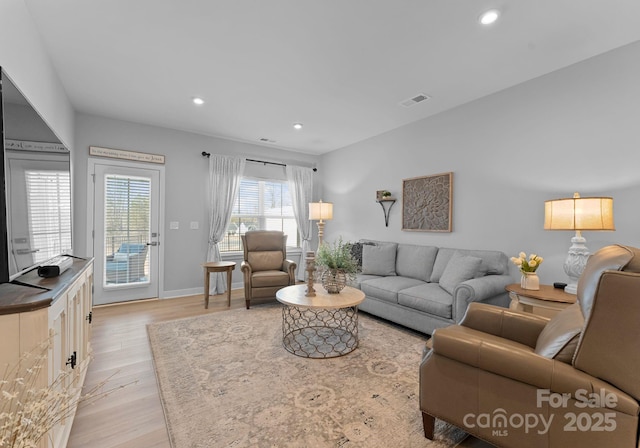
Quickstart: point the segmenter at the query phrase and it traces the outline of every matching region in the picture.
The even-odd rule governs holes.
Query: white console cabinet
[[[58,277],[50,278],[39,278],[35,270],[16,279],[20,284],[7,283],[0,286],[0,367],[4,373],[6,365],[15,365],[25,352],[37,352],[39,347],[48,344],[46,364],[37,381],[37,388],[55,387],[64,388],[74,397],[70,402],[76,402],[81,391],[90,357],[90,327],[92,317],[93,261],[84,259],[74,259],[73,266]],[[60,421],[47,436],[40,440],[39,448],[58,448],[66,446],[76,409],[72,409],[68,416]]]

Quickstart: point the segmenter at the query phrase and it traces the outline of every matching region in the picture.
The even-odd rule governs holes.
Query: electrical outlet
[[[196,221],[192,221],[190,224],[190,229],[194,230],[199,229],[199,222]]]
[[[171,221],[169,227],[171,230],[175,230],[179,229],[179,222],[177,221]]]

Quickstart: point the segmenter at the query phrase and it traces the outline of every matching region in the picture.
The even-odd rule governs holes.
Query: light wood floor
[[[85,391],[111,375],[116,374],[109,380],[107,388],[127,384],[125,388],[117,390],[94,404],[80,407],[77,411],[67,448],[153,448],[157,447],[170,448],[146,328],[149,323],[199,315],[227,310],[225,294],[210,297],[209,309],[205,311],[203,295],[182,298],[140,301],[94,308],[91,341],[94,357],[89,366],[85,383]],[[245,307],[243,289],[232,290],[231,309]],[[481,442],[467,439],[458,447],[479,448],[490,447]]]
[[[97,448],[128,447],[135,448],[170,447],[165,425],[146,328],[149,323],[199,315],[227,310],[226,295],[211,296],[208,310],[204,309],[203,295],[182,298],[142,301],[106,306],[94,307],[91,340],[94,357],[89,366],[85,383],[85,390],[116,373],[108,383],[107,388],[138,381],[116,391],[92,405],[80,407],[76,415],[68,444],[68,448]],[[243,289],[232,290],[231,309],[244,308]]]

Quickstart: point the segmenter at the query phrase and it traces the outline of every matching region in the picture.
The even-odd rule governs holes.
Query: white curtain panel
[[[208,187],[209,219],[209,235],[207,261],[221,261],[221,256],[218,244],[223,238],[230,221],[232,210],[245,164],[245,158],[211,154],[209,158],[209,178]],[[223,294],[227,289],[225,273],[214,273],[210,285],[210,294]]]
[[[305,281],[305,259],[307,251],[311,250],[310,239],[311,241],[311,225],[308,214],[308,204],[312,201],[313,179],[313,172],[311,168],[302,167],[293,165],[286,165],[286,172],[290,193],[292,197],[293,210],[301,240],[302,255],[301,256],[297,274],[298,280]]]

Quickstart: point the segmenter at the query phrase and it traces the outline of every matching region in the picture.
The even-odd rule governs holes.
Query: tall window
[[[287,182],[276,180],[261,180],[249,178],[242,178],[240,185],[238,195],[234,204],[231,220],[224,238],[219,245],[221,252],[239,251],[243,250],[240,236],[250,230],[275,230],[284,231],[287,236],[287,246],[298,246],[298,233],[293,211],[292,201]]]
[[[38,249],[34,256],[34,262],[38,263],[45,261],[54,256],[71,249],[70,177],[68,172],[46,171],[25,171],[29,216],[29,224],[33,241],[31,246]]]

